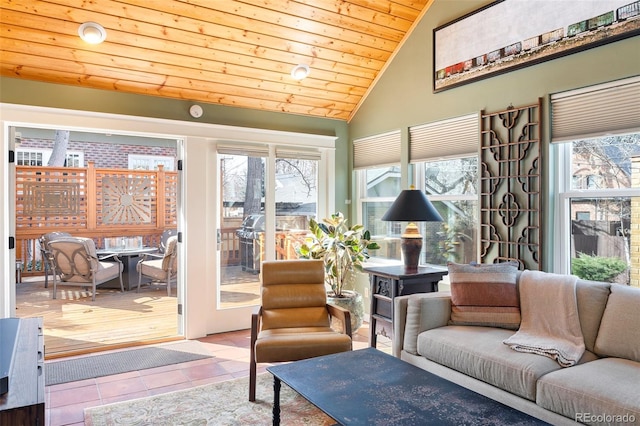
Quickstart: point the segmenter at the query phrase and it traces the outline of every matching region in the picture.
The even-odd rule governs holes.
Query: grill
[[[265,217],[261,214],[254,214],[248,216],[243,220],[241,228],[235,231],[239,239],[240,249],[240,263],[243,271],[257,274],[260,272],[261,252],[261,247],[259,241],[263,235],[265,228]],[[308,217],[305,215],[282,215],[276,217],[276,231],[302,230],[308,228]]]
[[[240,241],[240,263],[243,271],[245,271],[256,274],[260,272],[260,246],[258,242],[264,231],[264,215],[256,214],[247,216],[243,221],[241,228],[236,231]]]

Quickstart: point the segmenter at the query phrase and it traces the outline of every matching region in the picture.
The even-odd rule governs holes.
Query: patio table
[[[154,247],[143,247],[135,249],[98,249],[96,252],[98,256],[115,255],[123,262],[123,268],[122,277],[124,289],[128,291],[132,289],[137,289],[138,279],[136,270],[136,266],[138,262],[145,254],[158,252],[158,248]],[[118,279],[115,279],[101,285],[101,287],[110,288],[121,288]],[[143,277],[141,283],[147,283],[151,281],[149,278]]]

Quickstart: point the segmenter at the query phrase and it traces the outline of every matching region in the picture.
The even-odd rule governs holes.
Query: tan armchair
[[[171,297],[171,282],[177,279],[177,245],[178,237],[175,235],[168,238],[165,251],[162,255],[147,254],[137,263],[136,268],[138,275],[138,282],[137,291],[139,292],[141,283],[143,277],[148,277],[153,281],[165,284],[167,287],[167,295]]]
[[[75,237],[60,237],[48,243],[54,268],[53,281],[53,299],[56,299],[58,277],[62,284],[86,287],[92,287],[92,301],[95,301],[96,286],[119,277],[121,290],[124,293],[122,277],[123,263],[114,255],[98,258],[94,242],[91,238]],[[113,259],[113,262],[104,262],[109,258]]]
[[[261,290],[262,304],[258,312],[252,315],[251,330],[250,378],[249,401],[255,401],[257,363],[269,363],[293,361],[352,350],[351,325],[349,312],[342,308],[327,304],[324,280],[323,260],[281,260],[281,261],[263,261],[261,271]],[[343,325],[342,332],[334,331],[330,326],[332,316],[340,319]]]

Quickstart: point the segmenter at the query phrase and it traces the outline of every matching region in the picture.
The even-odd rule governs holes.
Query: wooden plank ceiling
[[[198,102],[349,120],[382,70],[433,0],[47,0],[0,0],[0,65],[3,76],[180,99]],[[107,29],[107,41],[98,45],[87,44],[78,37],[78,25],[88,21],[98,22]],[[311,70],[309,77],[300,81],[294,80],[289,73],[296,64],[308,64]]]

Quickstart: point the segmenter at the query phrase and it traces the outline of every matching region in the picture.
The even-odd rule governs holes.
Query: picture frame
[[[561,1],[527,0],[498,0],[433,30],[433,89],[435,93],[532,65],[616,41],[640,35],[640,0]]]

